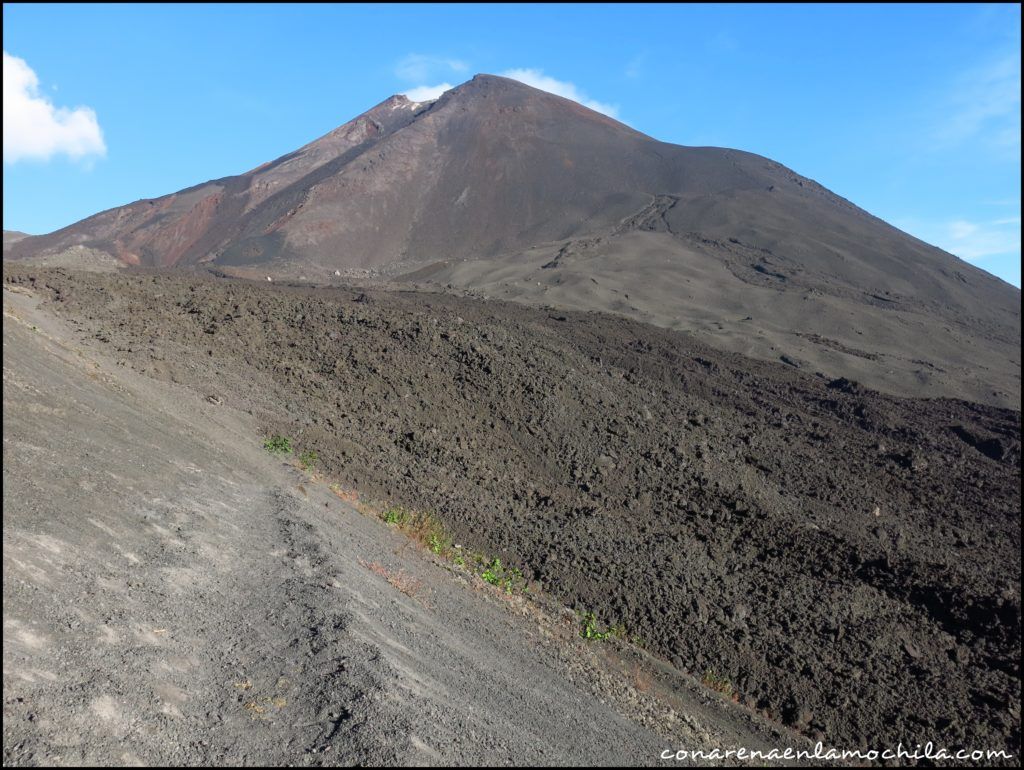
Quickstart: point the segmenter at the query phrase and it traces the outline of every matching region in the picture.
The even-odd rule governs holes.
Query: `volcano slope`
[[[4,287],[3,765],[291,766],[657,764],[664,749],[810,747],[800,737],[709,692],[642,653],[583,641],[572,615],[503,592],[448,566],[331,493],[326,483],[263,451],[252,417],[222,402],[117,366],[106,343],[81,335],[39,306],[39,294],[9,283]]]
[[[159,274],[83,274],[6,265],[4,280],[50,296],[52,309],[142,375],[187,385],[252,413],[265,431],[293,436],[298,448],[316,450],[331,475],[366,495],[436,513],[460,541],[500,555],[578,611],[595,611],[603,623],[618,624],[680,670],[714,682],[727,681],[741,703],[807,734],[840,746],[944,745],[1020,749],[1020,412],[949,399],[906,399],[875,393],[850,380],[827,378],[709,348],[687,335],[604,314],[554,311],[439,294],[261,285],[217,278]]]
[[[118,261],[127,265],[188,267],[205,264],[251,277],[303,277],[318,282],[365,276],[449,285],[508,299],[578,309],[611,311],[659,325],[698,331],[719,347],[853,379],[897,395],[949,396],[1020,409],[1020,292],[986,272],[902,232],[779,162],[740,150],[666,144],[574,102],[505,78],[480,74],[428,104],[394,96],[310,144],[247,172],[102,212],[56,232],[5,244],[4,259]]]

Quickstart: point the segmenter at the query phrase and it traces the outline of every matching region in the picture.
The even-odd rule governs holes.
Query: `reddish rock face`
[[[21,240],[8,249],[14,258],[81,245],[109,250],[125,262],[167,266],[207,262],[238,265],[309,263],[334,269],[421,264],[447,259],[484,258],[520,251],[540,242],[620,232],[625,228],[700,233],[710,241],[725,241],[745,230],[744,244],[764,248],[783,245],[805,260],[821,260],[823,250],[852,250],[856,260],[874,260],[873,269],[905,271],[940,260],[942,253],[908,237],[785,167],[759,156],[729,149],[684,147],[662,143],[576,103],[500,77],[480,75],[429,103],[414,103],[402,96],[392,97],[305,147],[241,175],[212,181],[154,200],[144,200],[96,215],[50,235]],[[672,206],[660,211],[646,211],[656,196],[671,196]],[[851,279],[863,266],[854,263],[847,270]]]
[[[665,144],[573,102],[504,78],[480,75],[429,103],[415,103],[397,95],[297,151],[238,176],[215,180],[154,200],[145,200],[98,214],[54,233],[5,243],[5,259],[55,254],[80,245],[111,254],[126,264],[168,267],[211,263],[239,274],[330,280],[336,271],[429,280],[529,302],[618,312],[665,326],[695,329],[724,329],[721,342],[748,354],[777,360],[781,354],[833,376],[848,376],[891,392],[915,395],[952,395],[1020,407],[1020,292],[981,270],[907,235],[777,162],[738,150]],[[752,324],[724,328],[742,318]]]

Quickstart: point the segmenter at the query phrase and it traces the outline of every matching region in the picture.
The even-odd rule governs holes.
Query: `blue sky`
[[[4,228],[46,233],[101,210],[249,169],[299,147],[397,92],[429,95],[447,84],[459,84],[477,72],[508,73],[592,105],[659,139],[680,144],[736,147],[776,159],[888,221],[1020,286],[1020,5],[680,6],[442,6],[104,6],[4,4],[3,13],[4,85]]]

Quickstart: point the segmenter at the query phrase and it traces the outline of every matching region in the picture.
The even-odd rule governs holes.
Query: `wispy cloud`
[[[509,78],[514,79],[531,86],[575,101],[591,109],[614,118],[618,118],[618,106],[597,101],[591,99],[571,82],[561,81],[546,75],[539,69],[522,68],[506,70],[502,75]]]
[[[943,107],[943,117],[935,135],[938,148],[947,149],[969,142],[980,143],[999,152],[1019,158],[1021,147],[1021,56],[1019,50],[1003,55],[963,73],[952,86],[947,100]]]
[[[3,156],[5,164],[23,160],[47,160],[60,153],[76,159],[91,155],[105,156],[106,148],[95,112],[89,107],[66,108],[54,106],[47,97],[39,92],[39,78],[24,60],[3,51]]]
[[[396,63],[394,71],[399,78],[406,81],[420,83],[455,73],[459,74],[468,72],[469,66],[465,61],[453,58],[415,53],[410,53]]]
[[[996,221],[978,223],[960,220],[949,223],[947,229],[948,235],[942,247],[968,261],[982,261],[990,257],[1020,253],[1020,226],[1019,218],[1016,222]]]
[[[448,79],[454,75],[465,75],[469,69],[469,64],[462,60],[444,56],[410,53],[398,61],[395,65],[394,71],[397,77],[412,84],[402,93],[413,102],[433,101],[446,91],[454,87]]]
[[[404,92],[405,96],[414,102],[421,102],[432,101],[440,97],[441,94],[455,86],[446,82],[432,86],[419,86],[408,90]]]
[[[960,218],[942,222],[902,222],[899,227],[969,262],[982,262],[999,257],[1009,257],[1019,260],[1021,249],[1021,216],[1014,216],[990,220],[978,221]]]
[[[644,72],[647,57],[646,52],[642,52],[630,60],[627,64],[624,73],[627,78],[632,79],[636,79],[642,76]]]

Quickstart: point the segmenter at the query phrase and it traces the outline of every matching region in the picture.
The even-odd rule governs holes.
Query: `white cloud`
[[[57,154],[65,154],[74,160],[89,155],[105,155],[106,148],[95,112],[87,107],[66,108],[54,106],[45,95],[40,94],[38,77],[25,61],[3,51],[3,156],[6,163],[24,159],[47,160]]]
[[[433,86],[419,86],[403,92],[405,96],[414,102],[421,102],[432,101],[440,97],[440,95],[454,87],[452,84],[446,82]]]
[[[469,65],[461,60],[451,58],[411,53],[401,59],[395,66],[395,75],[404,80],[414,82],[423,82],[434,78],[441,74],[445,75],[452,72],[461,73],[468,71]]]
[[[1019,260],[1021,249],[1021,219],[1017,216],[992,220],[976,221],[959,219],[943,222],[905,222],[900,225],[902,229],[959,257],[970,262],[983,262],[992,258],[1009,256]]]
[[[505,70],[501,75],[521,82],[525,84],[575,101],[591,109],[614,118],[618,118],[618,107],[590,99],[572,83],[558,80],[544,74],[542,70],[525,68]]]
[[[940,148],[949,148],[968,142],[980,142],[994,149],[1019,158],[1021,145],[1021,54],[1016,51],[963,73],[951,89],[936,139]]]
[[[947,226],[949,237],[958,240],[966,239],[977,233],[979,226],[966,220],[956,220],[949,223]]]
[[[948,251],[968,261],[977,261],[996,256],[1020,253],[1020,225],[1002,225],[992,222],[979,224],[962,222],[951,223],[948,232],[948,238],[940,245]]]

